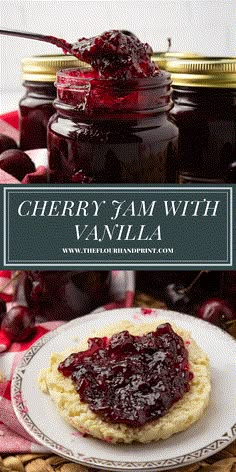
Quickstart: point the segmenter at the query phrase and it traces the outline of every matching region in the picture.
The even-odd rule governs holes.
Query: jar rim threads
[[[57,98],[54,103],[56,107],[62,107],[65,111],[68,107],[87,114],[101,114],[105,111],[112,115],[122,112],[126,113],[129,111],[141,113],[148,110],[152,113],[157,113],[163,111],[169,111],[173,105],[171,97],[172,90],[171,85],[171,77],[169,72],[161,71],[156,77],[142,78],[119,79],[113,78],[100,78],[92,76],[91,71],[75,68],[69,68],[57,72],[56,89],[57,87]]]

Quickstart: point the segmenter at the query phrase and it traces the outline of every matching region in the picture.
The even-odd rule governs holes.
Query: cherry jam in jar
[[[49,119],[54,113],[53,101],[56,99],[56,90],[54,84],[56,76],[56,71],[64,67],[69,67],[78,63],[78,60],[72,56],[57,55],[35,56],[22,59],[22,71],[23,85],[25,88],[25,94],[21,99],[19,103],[20,140],[20,149],[25,150],[43,148],[47,148],[47,126]]]
[[[106,183],[171,183],[176,182],[177,169],[177,147],[178,131],[177,126],[168,120],[168,112],[172,107],[170,74],[161,70],[157,75],[149,77],[112,77],[101,78],[91,70],[82,70],[75,68],[57,72],[56,86],[57,90],[57,98],[54,103],[56,114],[51,117],[48,127],[48,150],[49,168],[54,174],[54,181],[61,183],[72,183],[81,182],[81,174],[85,182]]]
[[[195,59],[169,61],[168,69],[171,73],[173,84],[173,93],[174,107],[171,111],[170,115],[179,128],[179,183],[193,184],[198,183],[214,183],[234,182],[235,178],[234,166],[236,159],[236,58],[195,58]]]
[[[110,290],[111,276],[111,272],[106,271],[22,271],[16,282],[15,301],[22,305],[27,305],[34,314],[38,321],[63,320],[70,320],[88,313],[92,310],[112,301],[112,295]]]

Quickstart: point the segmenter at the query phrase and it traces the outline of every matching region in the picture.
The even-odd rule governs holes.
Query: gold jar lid
[[[172,84],[178,86],[200,87],[211,88],[236,88],[236,57],[206,57],[200,56],[192,59],[176,59],[168,61],[168,70],[171,74]]]
[[[22,71],[22,81],[49,82],[54,82],[56,78],[56,72],[61,69],[73,67],[80,67],[87,68],[90,66],[71,55],[66,55],[63,54],[59,55],[42,55],[29,57],[22,59],[21,63]]]
[[[195,58],[200,57],[197,53],[189,51],[183,52],[176,52],[172,51],[174,52],[154,52],[154,54],[152,58],[153,60],[160,69],[169,71],[168,66],[169,61],[172,61],[178,59],[182,59],[182,60]]]

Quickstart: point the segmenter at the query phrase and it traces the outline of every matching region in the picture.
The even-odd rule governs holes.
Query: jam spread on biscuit
[[[157,419],[165,415],[174,403],[181,399],[190,388],[190,382],[194,375],[189,371],[188,352],[185,347],[183,339],[175,333],[168,322],[157,327],[156,331],[139,336],[132,335],[127,331],[123,331],[108,338],[89,338],[88,343],[88,350],[72,354],[59,364],[58,369],[63,375],[72,379],[81,401],[87,403],[92,411],[108,422],[125,424],[131,427],[140,427],[149,421]]]

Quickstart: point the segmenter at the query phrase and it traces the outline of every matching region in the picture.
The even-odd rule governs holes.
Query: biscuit
[[[71,379],[58,372],[58,366],[70,353],[75,352],[75,348],[59,353],[55,353],[51,355],[49,367],[40,371],[39,384],[42,391],[49,394],[64,420],[83,434],[87,434],[105,441],[116,443],[131,443],[135,441],[145,443],[168,438],[174,434],[185,430],[201,418],[209,402],[211,388],[209,362],[207,354],[200,348],[187,331],[177,327],[171,323],[172,327],[176,333],[182,337],[189,354],[189,365],[194,377],[190,384],[190,390],[178,401],[172,406],[164,416],[149,422],[140,427],[131,427],[125,424],[117,424],[105,421],[90,409],[88,404],[82,403]],[[157,326],[166,321],[160,320],[158,322],[141,324],[133,324],[126,320],[92,334],[92,336],[109,336],[127,329],[132,335],[139,335],[156,330]],[[87,340],[84,340],[78,347],[77,351],[87,350]]]

